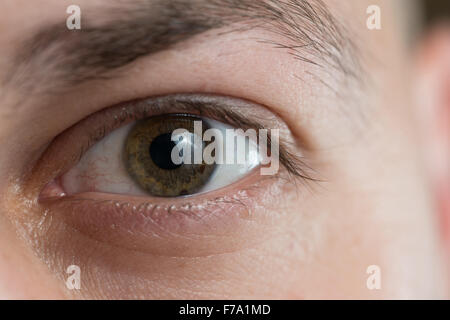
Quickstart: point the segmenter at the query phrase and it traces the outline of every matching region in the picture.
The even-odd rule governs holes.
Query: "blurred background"
[[[450,22],[450,0],[421,0],[421,4],[423,8],[423,12],[425,12],[425,16],[427,25],[431,25],[445,21]]]

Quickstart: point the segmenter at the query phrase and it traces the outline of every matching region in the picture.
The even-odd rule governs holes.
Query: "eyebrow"
[[[82,10],[82,23],[81,30],[68,30],[64,23],[51,24],[39,30],[21,45],[11,69],[4,82],[24,88],[31,92],[49,90],[58,91],[84,81],[98,79],[108,78],[111,71],[117,70],[142,57],[163,51],[205,32],[230,27],[230,32],[237,32],[259,28],[280,36],[280,41],[261,39],[259,41],[284,49],[295,58],[320,68],[327,67],[338,70],[347,77],[357,77],[359,68],[355,46],[343,26],[336,20],[322,0],[170,0],[143,0],[133,1],[119,7],[110,7],[98,14],[107,15],[107,21],[97,25],[90,15]]]

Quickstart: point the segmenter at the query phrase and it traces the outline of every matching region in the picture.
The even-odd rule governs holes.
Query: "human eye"
[[[245,142],[243,151],[238,149],[239,144],[231,144],[226,132],[235,129],[271,132],[267,128],[281,130],[281,135],[286,138],[288,129],[279,118],[262,106],[242,99],[222,96],[197,94],[175,94],[138,100],[119,104],[94,113],[59,135],[50,145],[35,168],[36,175],[41,181],[39,200],[41,206],[78,232],[107,244],[154,254],[169,255],[180,245],[180,236],[187,238],[193,235],[212,236],[222,228],[226,229],[235,224],[235,231],[250,228],[253,212],[258,212],[257,208],[281,192],[296,179],[309,180],[301,157],[289,151],[293,146],[289,140],[276,140],[269,136],[263,153],[259,147],[257,138],[242,136]],[[199,252],[213,252],[222,246],[195,240],[186,241],[196,243],[182,255],[193,255]],[[195,162],[195,150],[205,151],[212,142],[221,141],[210,155],[214,155],[214,161],[204,159],[205,153],[201,153],[201,162]],[[272,159],[280,162],[281,168],[269,176],[261,175],[261,168],[273,165],[265,161],[270,153]],[[180,129],[185,130],[188,140],[173,134]],[[174,163],[173,151],[182,158],[181,162]],[[200,145],[190,143],[203,135]],[[188,158],[184,157],[186,150],[193,151]],[[231,152],[233,161],[225,161]],[[187,143],[189,148],[175,148]],[[200,126],[200,134],[196,134],[196,125]],[[191,163],[185,163],[186,159],[191,159]],[[242,156],[243,162],[236,161]],[[211,131],[219,134],[212,136]]]
[[[57,179],[59,185],[53,184],[48,193],[44,188],[43,195],[47,197],[63,193],[69,195],[90,192],[96,192],[142,196],[170,197],[187,196],[213,191],[226,186],[244,177],[260,165],[257,142],[248,138],[243,149],[237,154],[236,138],[226,140],[226,134],[234,129],[231,125],[206,117],[193,114],[194,110],[187,108],[185,102],[195,102],[194,97],[172,96],[137,103],[138,107],[146,106],[147,117],[132,121],[108,133],[85,152],[77,164]],[[183,113],[174,113],[156,114],[152,107],[163,104],[169,112],[175,103],[183,106]],[[176,130],[181,130],[184,135],[175,136]],[[237,161],[238,156],[243,156],[243,161]],[[56,187],[61,190],[55,194]]]

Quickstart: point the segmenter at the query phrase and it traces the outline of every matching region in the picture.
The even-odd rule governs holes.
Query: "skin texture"
[[[0,159],[0,298],[107,298],[182,299],[189,298],[386,299],[433,298],[446,299],[448,295],[448,218],[445,213],[449,200],[448,190],[449,173],[448,130],[450,99],[445,93],[450,86],[450,36],[445,26],[435,33],[416,50],[406,44],[403,10],[389,1],[330,1],[324,3],[354,38],[362,68],[361,78],[343,81],[339,70],[315,67],[304,61],[294,59],[286,50],[255,41],[258,37],[278,41],[280,36],[258,29],[211,36],[202,34],[172,48],[135,61],[106,79],[77,83],[70,90],[27,99],[27,91],[0,81],[0,142],[3,149]],[[203,210],[211,196],[203,195],[194,200],[192,214],[206,219],[190,220],[181,214],[168,218],[161,210],[161,225],[125,232],[134,220],[131,209],[123,222],[106,223],[111,215],[89,217],[92,207],[89,202],[77,207],[38,203],[39,194],[48,182],[45,178],[67,165],[63,155],[70,152],[70,143],[60,143],[62,150],[54,153],[46,151],[54,138],[89,115],[115,104],[136,99],[177,93],[215,94],[249,100],[276,115],[287,129],[286,137],[298,142],[295,151],[304,153],[319,182],[287,183],[282,179],[265,179],[252,175],[231,186],[215,191],[214,197],[238,197],[244,206],[228,204],[211,207],[214,214],[206,215]],[[19,45],[32,31],[48,22],[64,21],[70,1],[40,0],[38,4],[23,0],[3,0],[0,4],[0,78],[9,69]],[[383,28],[376,31],[367,30],[365,10],[371,3],[382,7]],[[65,284],[67,267],[73,263],[81,268],[81,290],[68,290]],[[381,290],[369,290],[366,285],[370,265],[379,265],[381,272]],[[160,200],[151,200],[163,207],[173,206],[175,212],[184,205],[183,200]],[[80,1],[76,3],[83,9],[106,6],[106,1]],[[101,11],[93,11],[100,20],[105,18]],[[118,231],[109,227],[119,223]]]

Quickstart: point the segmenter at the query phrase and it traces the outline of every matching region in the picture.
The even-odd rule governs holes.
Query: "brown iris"
[[[191,115],[173,114],[147,118],[138,122],[131,130],[125,142],[124,157],[125,164],[129,174],[145,191],[154,196],[169,197],[173,197],[192,194],[198,192],[206,183],[210,178],[215,168],[215,165],[208,165],[203,162],[195,165],[193,160],[190,165],[185,163],[178,164],[174,163],[171,156],[172,151],[178,142],[172,141],[172,133],[177,129],[186,129],[190,134],[194,135],[194,122],[199,120],[202,124],[202,134],[210,127],[202,119]]]

